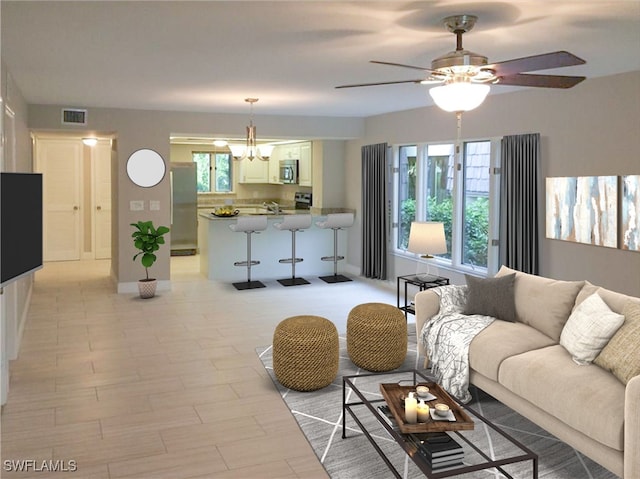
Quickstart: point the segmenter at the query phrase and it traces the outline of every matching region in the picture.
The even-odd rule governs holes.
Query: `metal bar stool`
[[[292,273],[291,278],[283,279],[277,281],[284,286],[291,286],[309,284],[309,282],[303,278],[296,277],[295,272],[295,264],[303,261],[303,258],[296,258],[296,232],[309,228],[312,222],[310,214],[302,214],[300,215],[294,215],[284,216],[282,222],[273,224],[274,228],[281,230],[287,230],[291,231],[292,241],[292,253],[291,258],[281,259],[280,258],[279,263],[291,263],[291,267]]]
[[[252,233],[258,233],[267,229],[267,217],[263,215],[255,215],[257,216],[239,217],[235,224],[228,225],[230,229],[235,232],[242,232],[246,234],[247,252],[247,257],[246,261],[242,261],[234,262],[234,266],[246,266],[247,270],[247,281],[232,283],[236,289],[241,290],[260,288],[266,287],[261,281],[251,281],[251,267],[260,264],[260,261],[252,260],[251,255],[251,237]]]
[[[351,279],[343,275],[339,275],[337,272],[337,265],[339,260],[343,260],[345,256],[338,256],[338,230],[350,227],[354,224],[354,217],[353,213],[337,213],[333,214],[328,214],[326,221],[315,223],[319,228],[326,229],[332,229],[334,236],[334,252],[333,256],[320,257],[322,261],[333,261],[334,265],[334,275],[321,276],[320,279],[328,283],[335,283],[352,281]]]

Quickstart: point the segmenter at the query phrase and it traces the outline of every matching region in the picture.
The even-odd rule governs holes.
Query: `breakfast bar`
[[[246,269],[234,266],[234,262],[246,259],[246,244],[245,237],[233,232],[229,227],[239,216],[262,214],[260,208],[250,209],[241,209],[238,216],[226,217],[218,217],[207,211],[198,214],[198,243],[200,251],[200,270],[208,279],[229,282],[243,281],[246,277]],[[261,262],[252,268],[252,277],[257,280],[274,280],[291,277],[291,265],[278,260],[291,257],[291,233],[274,228],[274,224],[282,221],[284,215],[295,214],[309,214],[308,210],[287,210],[280,214],[267,214],[268,225],[266,230],[252,235],[252,259]],[[296,265],[296,274],[308,278],[333,274],[333,262],[321,261],[321,257],[333,255],[333,231],[319,228],[315,222],[326,220],[326,215],[312,215],[312,224],[310,228],[298,231],[296,242],[296,257],[304,259]],[[339,234],[338,239],[339,255],[346,256],[346,234]],[[341,261],[342,267],[346,261]]]

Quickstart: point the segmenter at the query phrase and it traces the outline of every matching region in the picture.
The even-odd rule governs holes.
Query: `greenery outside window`
[[[193,161],[197,164],[197,192],[214,192],[218,193],[231,192],[233,184],[232,171],[232,157],[230,153],[208,152],[192,152]]]
[[[497,265],[497,248],[492,248],[491,239],[497,238],[497,221],[499,210],[498,177],[489,173],[497,166],[499,158],[499,140],[494,140],[464,141],[461,146],[460,164],[456,165],[455,143],[400,145],[395,148],[394,202],[396,211],[394,225],[396,252],[411,254],[406,252],[411,221],[436,221],[444,224],[448,252],[438,256],[438,262],[448,265],[455,269],[480,271],[485,273]]]

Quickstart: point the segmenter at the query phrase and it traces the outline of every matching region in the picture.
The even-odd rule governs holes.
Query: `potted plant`
[[[154,264],[157,258],[155,253],[165,241],[163,236],[171,230],[167,226],[160,226],[155,228],[152,221],[139,221],[130,225],[137,229],[133,232],[134,246],[140,251],[133,256],[133,262],[140,256],[142,265],[145,266],[146,278],[138,280],[138,285],[140,297],[144,299],[154,297],[158,281],[154,278],[149,278],[148,268]]]

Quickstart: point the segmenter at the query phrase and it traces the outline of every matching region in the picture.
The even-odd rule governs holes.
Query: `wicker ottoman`
[[[334,324],[325,318],[317,316],[294,316],[281,321],[275,329],[273,340],[273,367],[276,378],[285,387],[299,391],[313,391],[329,385],[337,376],[339,361],[339,343],[337,330]]]
[[[377,303],[367,303],[356,306],[350,311],[347,322],[347,351],[354,364],[369,371],[378,372],[389,371],[397,368],[404,362],[407,352],[407,327],[405,317],[401,310],[389,304]]]

